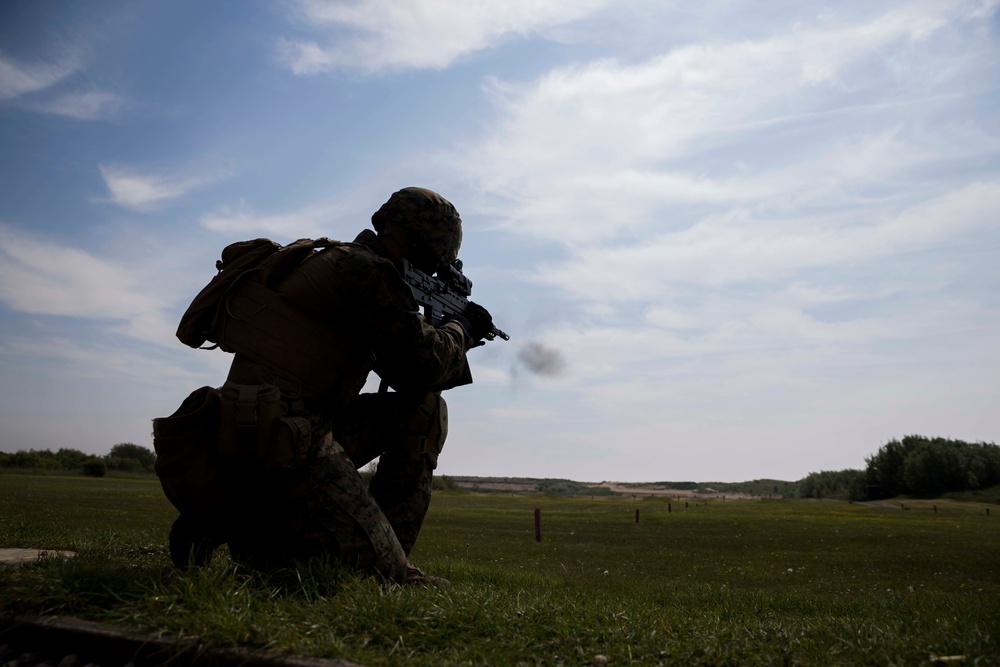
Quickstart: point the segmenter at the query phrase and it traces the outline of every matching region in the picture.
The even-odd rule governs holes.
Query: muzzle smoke
[[[563,356],[557,349],[549,348],[538,342],[527,342],[518,353],[518,360],[523,367],[533,374],[548,377],[554,377],[560,375],[565,369],[565,362]]]

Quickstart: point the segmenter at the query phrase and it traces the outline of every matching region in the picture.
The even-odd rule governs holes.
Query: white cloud
[[[544,266],[537,271],[538,282],[557,286],[567,294],[580,299],[617,302],[658,298],[670,293],[678,285],[718,286],[749,281],[788,279],[805,269],[839,267],[920,250],[967,231],[1000,227],[1000,181],[974,183],[889,216],[878,209],[841,217],[774,219],[762,218],[740,210],[707,218],[685,230],[664,234],[640,244],[616,246],[590,246],[577,249],[575,260]]]
[[[322,48],[314,42],[298,41],[283,39],[278,41],[278,49],[280,60],[289,67],[294,74],[302,76],[315,74],[330,70],[337,66],[338,61],[337,57],[332,51]]]
[[[987,73],[995,45],[986,38],[959,40],[953,32],[962,29],[963,3],[915,3],[867,22],[841,24],[821,22],[762,39],[694,43],[632,65],[607,58],[552,71],[529,85],[494,82],[488,87],[502,119],[494,135],[475,150],[465,150],[465,168],[487,191],[508,197],[511,207],[508,225],[513,231],[576,243],[593,243],[642,229],[660,219],[665,206],[761,202],[773,207],[870,197],[877,185],[890,195],[896,174],[942,156],[935,151],[982,151],[970,140],[950,148],[923,134],[920,122],[945,105],[949,96]]]
[[[166,345],[174,345],[172,338],[174,326],[164,318],[163,310],[170,305],[160,294],[162,287],[151,283],[149,278],[135,268],[96,257],[79,249],[55,244],[14,230],[6,226],[0,227],[0,299],[12,310],[30,314],[64,316],[111,322],[110,329],[132,337]]]
[[[17,61],[0,53],[0,100],[15,98],[27,94],[47,88],[60,81],[79,69],[79,65],[75,60],[69,59],[55,63],[42,63],[26,64]]]
[[[189,192],[205,186],[216,181],[221,177],[217,174],[186,176],[143,174],[126,168],[99,165],[100,173],[111,196],[111,201],[122,207],[139,210],[149,209],[167,201],[181,197]]]
[[[13,309],[27,313],[116,319],[130,317],[146,309],[144,297],[137,291],[134,279],[122,268],[70,247],[62,247],[27,236],[3,226],[0,230],[0,249],[5,259],[0,268],[0,297]]]
[[[694,413],[709,412],[732,401],[742,402],[741,410],[752,409],[756,401],[769,401],[768,392],[792,393],[783,400],[829,400],[846,386],[863,386],[869,382],[905,385],[898,377],[935,377],[991,365],[998,357],[991,342],[1000,320],[1000,311],[985,311],[981,305],[969,299],[925,298],[918,309],[880,311],[867,316],[825,320],[782,304],[764,292],[748,297],[709,298],[707,303],[681,308],[685,321],[654,311],[647,319],[610,326],[573,327],[567,324],[549,330],[546,336],[568,359],[566,377],[548,384],[548,388],[569,393],[595,410],[640,422],[651,405],[668,405]],[[959,331],[964,343],[957,348],[947,341]],[[694,331],[686,331],[681,325],[695,325]]]
[[[247,235],[262,234],[279,238],[292,239],[327,236],[332,235],[332,221],[346,217],[351,210],[347,204],[336,204],[307,206],[290,212],[269,214],[256,212],[244,202],[235,206],[225,205],[202,216],[201,222],[204,227],[212,231],[221,233]]]
[[[29,96],[22,104],[24,108],[34,111],[64,116],[82,120],[91,120],[110,117],[120,109],[124,100],[118,95],[100,90],[91,90],[83,92],[59,91],[63,86],[57,86],[79,70],[81,66],[76,58],[68,57],[56,62],[26,64],[0,54],[0,100],[9,100]]]
[[[543,421],[552,416],[551,410],[544,408],[518,407],[514,408],[494,408],[489,410],[490,415],[498,419],[506,421]]]
[[[155,376],[172,379],[192,377],[191,373],[180,367],[164,365],[161,361],[141,352],[107,344],[56,337],[38,339],[16,339],[11,341],[4,352],[21,357],[37,357],[56,363],[64,377],[85,377],[89,379],[127,377],[134,381],[146,381]]]
[[[371,71],[399,68],[419,68],[442,69],[472,53],[493,47],[508,37],[526,37],[583,18],[612,3],[607,0],[580,0],[572,3],[531,0],[487,0],[482,2],[458,3],[445,0],[418,0],[402,3],[391,0],[366,0],[348,3],[326,0],[301,0],[296,4],[303,19],[315,27],[329,30],[329,46],[323,46],[312,40],[281,40],[279,50],[283,61],[297,74],[312,74],[336,68],[362,69]]]
[[[37,109],[44,112],[84,120],[91,120],[110,117],[116,114],[123,104],[123,99],[116,94],[100,91],[90,91],[81,93],[68,93],[37,105]]]
[[[540,425],[558,423],[567,437],[594,444],[615,462],[637,448],[662,461],[661,443],[726,449],[734,438],[752,435],[754,453],[727,461],[732,479],[761,462],[770,435],[784,444],[819,424],[833,434],[844,413],[866,416],[868,432],[895,434],[924,402],[918,385],[954,374],[989,392],[978,366],[997,357],[988,347],[1000,324],[1000,315],[975,295],[957,294],[955,277],[968,277],[941,248],[978,237],[994,238],[1000,226],[1000,185],[995,172],[955,167],[997,159],[997,143],[967,112],[974,105],[955,90],[981,77],[997,47],[988,39],[955,40],[966,6],[956,3],[910,4],[905,9],[849,24],[821,21],[757,40],[700,42],[630,65],[610,59],[559,69],[528,85],[490,84],[502,122],[484,145],[468,150],[463,165],[485,191],[508,199],[507,230],[563,245],[565,256],[538,265],[533,279],[581,306],[576,312],[564,302],[535,334],[545,345],[559,349],[566,361],[564,375],[546,379],[544,389],[575,407],[536,418]],[[919,268],[899,261],[909,253],[922,253]],[[875,404],[892,405],[893,415],[868,413]],[[576,425],[582,414],[595,425]],[[627,474],[649,479],[638,467]]]

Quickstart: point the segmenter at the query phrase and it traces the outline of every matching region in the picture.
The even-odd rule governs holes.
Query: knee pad
[[[406,426],[406,432],[403,449],[414,458],[427,458],[431,464],[431,469],[436,468],[439,455],[443,447],[448,431],[448,415],[446,402],[440,394],[435,392],[428,392],[415,411]]]

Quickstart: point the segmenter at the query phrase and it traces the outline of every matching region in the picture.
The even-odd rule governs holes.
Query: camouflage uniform
[[[312,427],[305,459],[285,469],[238,476],[242,507],[226,538],[235,557],[264,567],[292,558],[326,553],[397,582],[406,579],[407,557],[415,542],[430,501],[432,474],[447,431],[447,408],[440,391],[472,382],[466,351],[470,344],[461,325],[452,321],[436,328],[427,323],[379,237],[366,229],[351,243],[336,244],[312,255],[272,289],[288,304],[314,321],[331,325],[343,334],[338,340],[345,362],[328,371],[338,374],[340,390],[327,397],[316,397],[282,376],[268,361],[254,361],[237,352],[228,381],[243,385],[275,384],[281,389],[285,414],[305,416]],[[395,224],[385,215],[439,215],[442,205],[452,206],[433,192],[401,190],[372,218],[376,230],[392,234]],[[451,261],[455,255],[435,259],[410,238],[404,256],[432,271],[440,260]],[[372,369],[395,391],[356,395]],[[369,488],[365,487],[357,469],[380,456],[379,464]],[[421,210],[430,200],[431,210]]]

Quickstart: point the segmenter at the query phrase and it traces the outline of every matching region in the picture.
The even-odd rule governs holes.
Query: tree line
[[[0,468],[28,468],[33,469],[75,471],[94,476],[104,476],[109,470],[128,472],[154,472],[155,454],[147,448],[131,443],[120,443],[113,446],[109,454],[102,456],[88,454],[76,449],[62,448],[55,452],[48,449],[42,450],[19,450],[13,453],[0,452]]]
[[[811,498],[836,497],[854,500],[875,500],[903,495],[918,497],[937,497],[945,493],[983,490],[1000,485],[1000,447],[992,443],[970,443],[959,440],[909,435],[900,440],[894,439],[884,445],[874,454],[866,458],[866,468],[862,470],[852,469],[811,473],[799,482],[798,497]]]

